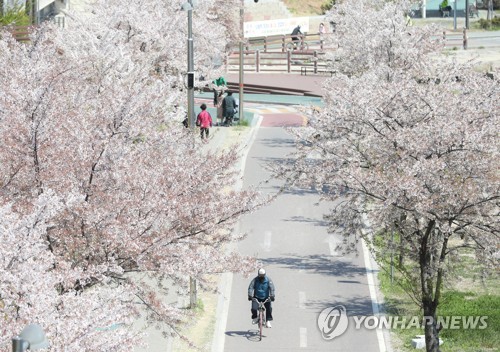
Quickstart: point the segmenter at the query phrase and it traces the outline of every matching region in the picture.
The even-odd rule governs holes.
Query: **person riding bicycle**
[[[258,271],[258,276],[253,279],[250,283],[248,290],[248,300],[252,302],[251,312],[252,323],[257,324],[259,320],[257,315],[258,303],[252,299],[255,298],[260,302],[264,302],[269,297],[271,301],[265,303],[266,313],[266,327],[271,329],[271,321],[273,320],[272,313],[272,309],[271,302],[275,300],[275,287],[273,282],[270,277],[267,276],[264,268],[260,268]]]
[[[294,46],[297,47],[300,41],[299,35],[300,35],[304,34],[299,30],[301,29],[300,25],[297,25],[293,30],[291,34],[293,36],[291,37],[293,44],[294,42]]]

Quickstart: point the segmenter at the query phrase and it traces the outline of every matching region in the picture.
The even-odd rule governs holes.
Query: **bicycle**
[[[301,38],[297,41],[292,41],[286,44],[286,49],[290,51],[296,50],[298,49],[302,51],[307,51],[309,48],[307,42],[305,42],[304,38]]]
[[[258,315],[259,335],[259,341],[263,340],[262,339],[262,334],[263,326],[265,325],[266,321],[266,311],[265,304],[271,300],[270,296],[265,300],[261,302],[262,301],[260,301],[254,297],[254,298],[251,299],[256,302],[257,302],[258,306]]]

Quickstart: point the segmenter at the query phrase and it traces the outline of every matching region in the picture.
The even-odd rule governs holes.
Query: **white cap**
[[[260,268],[258,271],[258,275],[262,276],[266,274],[266,272],[264,268]]]

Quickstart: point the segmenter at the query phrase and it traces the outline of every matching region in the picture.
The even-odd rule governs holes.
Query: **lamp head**
[[[49,343],[41,326],[37,324],[28,324],[22,331],[19,336],[23,340],[29,342],[29,350],[34,350],[47,348],[49,347]]]

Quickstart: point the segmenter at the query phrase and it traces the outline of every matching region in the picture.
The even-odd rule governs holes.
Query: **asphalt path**
[[[352,316],[369,316],[373,314],[373,299],[369,290],[370,277],[367,273],[364,254],[361,246],[358,254],[342,255],[336,248],[342,237],[338,234],[329,234],[322,215],[333,205],[321,202],[315,190],[292,189],[282,193],[269,205],[243,218],[238,229],[250,235],[238,245],[238,250],[244,254],[256,256],[262,261],[276,288],[276,300],[273,304],[273,328],[264,330],[264,339],[259,342],[257,326],[251,324],[250,303],[247,299],[247,288],[252,277],[234,276],[226,282],[226,308],[219,312],[220,326],[213,351],[243,352],[250,351],[384,351],[386,346],[376,330],[355,329],[352,320]],[[281,125],[275,113],[264,117],[246,158],[243,188],[258,185],[263,193],[275,194],[283,184],[282,180],[271,179],[266,167],[269,162],[284,162],[294,150],[293,139],[282,126],[288,121],[293,125],[301,124],[300,117],[283,114]],[[340,305],[345,306],[350,323],[344,334],[329,340],[324,338],[318,326],[318,319],[322,311]]]

